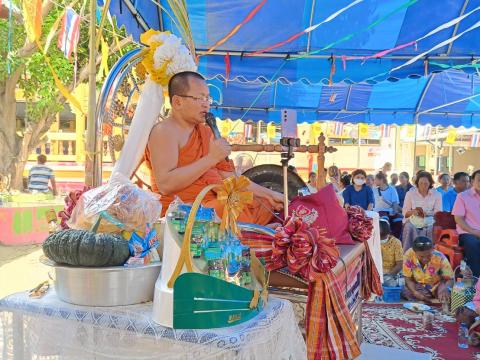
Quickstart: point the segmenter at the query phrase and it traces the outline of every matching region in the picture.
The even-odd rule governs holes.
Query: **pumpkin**
[[[91,231],[82,230],[66,229],[49,235],[43,244],[43,249],[45,256],[56,263],[77,266],[93,267],[114,266],[119,266],[124,264],[130,255],[128,243],[123,238],[111,234],[99,233],[97,234]]]

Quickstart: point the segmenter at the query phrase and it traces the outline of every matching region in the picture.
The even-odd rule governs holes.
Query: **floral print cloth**
[[[416,256],[415,252],[412,247],[404,254],[403,269],[404,276],[407,278],[413,278],[417,283],[431,287],[432,291],[434,290],[441,280],[449,280],[453,278],[453,271],[450,264],[445,256],[437,250],[433,250],[431,261],[426,266],[422,266]]]

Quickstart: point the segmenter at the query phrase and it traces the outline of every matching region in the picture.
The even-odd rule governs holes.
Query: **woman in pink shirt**
[[[457,195],[452,212],[455,217],[457,225],[457,230],[460,235],[459,240],[460,246],[464,246],[464,252],[465,260],[475,276],[480,276],[480,170],[476,170],[472,176],[472,187],[469,189]]]
[[[403,209],[404,223],[402,238],[404,252],[411,248],[413,240],[418,236],[425,236],[429,238],[433,238],[433,234],[434,214],[439,211],[442,211],[442,199],[441,194],[433,189],[434,182],[431,174],[425,171],[421,171],[417,173],[415,181],[416,187],[407,192],[405,197]]]

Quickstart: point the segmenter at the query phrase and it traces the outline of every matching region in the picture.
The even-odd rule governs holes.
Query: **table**
[[[306,346],[295,320],[292,304],[286,300],[271,298],[266,308],[254,319],[229,328],[201,330],[176,330],[155,324],[151,319],[152,303],[118,307],[84,307],[61,302],[52,288],[42,299],[30,299],[26,292],[14,294],[0,300],[0,335],[3,331],[3,350],[0,343],[0,352],[2,360],[19,359],[28,359],[44,356],[55,359],[196,359],[306,359]]]

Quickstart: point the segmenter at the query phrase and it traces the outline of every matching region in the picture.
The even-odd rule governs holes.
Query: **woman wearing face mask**
[[[346,187],[342,194],[344,199],[344,206],[347,207],[357,205],[361,207],[366,210],[372,210],[374,207],[374,196],[373,192],[371,188],[365,184],[367,175],[365,171],[360,169],[356,169],[352,174],[353,184]]]
[[[435,213],[442,211],[442,197],[440,193],[433,188],[434,182],[431,174],[425,171],[417,173],[415,184],[417,188],[409,190],[405,197],[403,209],[404,221],[403,235],[402,237],[404,252],[411,248],[413,240],[418,236],[424,236],[432,238],[433,232],[434,217]]]

